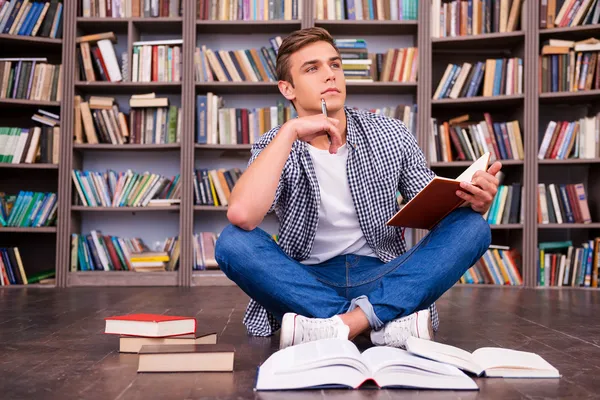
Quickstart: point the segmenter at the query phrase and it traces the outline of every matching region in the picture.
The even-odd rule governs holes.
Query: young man
[[[362,333],[369,333],[373,344],[403,347],[410,335],[431,339],[439,324],[434,302],[458,280],[487,250],[491,239],[490,227],[482,216],[490,206],[499,184],[494,175],[502,168],[498,161],[484,173],[479,173],[456,194],[468,203],[446,217],[414,247],[407,252],[402,230],[385,223],[398,210],[397,191],[408,201],[415,196],[434,176],[413,136],[401,121],[367,112],[356,111],[345,106],[346,88],[340,55],[331,36],[322,28],[307,28],[293,33],[284,39],[278,51],[277,70],[279,90],[295,107],[298,117],[265,133],[253,147],[248,167],[231,193],[227,216],[231,224],[224,229],[216,244],[216,258],[221,268],[251,299],[243,321],[251,335],[268,336],[281,327],[280,348],[332,336],[351,339]],[[258,226],[268,212],[276,211],[280,223],[279,244]],[[321,111],[321,98],[326,101],[328,118]]]

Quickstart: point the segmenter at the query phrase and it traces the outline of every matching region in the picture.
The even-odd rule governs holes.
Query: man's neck
[[[339,125],[337,127],[342,137],[342,144],[346,143],[347,130],[346,132],[347,123],[345,111],[343,107],[334,113],[329,113],[328,116],[336,119],[339,121]],[[313,147],[324,150],[329,149],[329,144],[328,137],[325,135],[316,138],[309,142]]]

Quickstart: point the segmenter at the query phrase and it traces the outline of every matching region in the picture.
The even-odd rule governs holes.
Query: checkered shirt
[[[406,252],[402,228],[387,226],[386,222],[398,211],[397,190],[408,202],[436,175],[427,167],[425,158],[414,137],[400,120],[373,113],[345,107],[347,122],[347,141],[349,148],[347,173],[350,191],[355,205],[359,223],[367,242],[381,261],[388,262]],[[281,175],[269,213],[275,211],[279,221],[293,221],[286,224],[279,224],[279,245],[286,254],[299,261],[309,258],[317,228],[320,195],[318,183],[306,142],[295,140]],[[270,336],[281,327],[272,314],[251,298],[242,321],[251,336]],[[263,134],[252,147],[248,167],[277,134],[279,126]],[[434,303],[430,307],[434,331],[438,330],[439,320],[437,310]]]

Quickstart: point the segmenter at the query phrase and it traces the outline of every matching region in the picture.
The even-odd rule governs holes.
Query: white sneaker
[[[339,316],[334,316],[330,318],[310,318],[299,315],[295,313],[285,313],[281,324],[280,341],[280,349],[302,343],[328,338],[333,338],[348,339],[349,331],[349,327],[345,325]]]
[[[387,323],[378,331],[372,330],[370,335],[372,343],[376,345],[396,347],[404,349],[407,341],[408,337],[412,336],[428,340],[433,340],[433,332],[431,316],[429,309],[424,309],[404,317],[393,320]]]

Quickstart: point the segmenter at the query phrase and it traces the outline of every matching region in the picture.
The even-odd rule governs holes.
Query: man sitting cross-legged
[[[485,172],[480,171],[455,194],[466,202],[442,220],[418,243],[407,252],[402,229],[385,225],[398,210],[397,191],[409,201],[434,177],[414,137],[400,120],[346,107],[346,84],[340,54],[331,36],[323,28],[307,28],[293,33],[284,39],[278,51],[277,70],[279,90],[295,107],[299,116],[267,132],[253,145],[248,167],[231,192],[227,216],[231,224],[221,232],[216,244],[215,255],[220,267],[251,299],[244,321],[250,335],[271,335],[280,327],[280,348],[329,337],[353,338],[362,333],[369,333],[373,344],[403,347],[409,335],[430,339],[439,325],[434,302],[456,282],[487,250],[491,239],[490,227],[482,215],[490,206],[499,184],[495,174],[502,168],[498,161]],[[276,211],[280,225],[278,243],[267,233],[258,227],[267,213]],[[326,101],[328,118],[321,110],[321,99]]]

